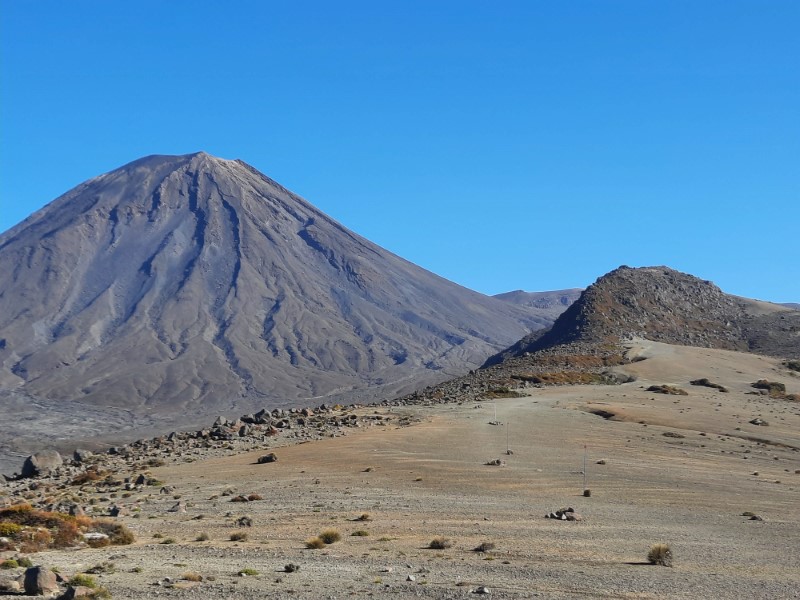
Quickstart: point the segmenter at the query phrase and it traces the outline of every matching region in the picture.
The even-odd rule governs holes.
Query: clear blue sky
[[[224,158],[241,158],[372,241],[451,280],[485,293],[584,286],[616,266],[665,264],[716,282],[727,292],[777,301],[800,301],[800,4],[795,0],[618,0],[562,2],[414,1],[140,1],[136,2],[0,0],[0,232],[82,181],[147,154],[182,154],[202,150]]]

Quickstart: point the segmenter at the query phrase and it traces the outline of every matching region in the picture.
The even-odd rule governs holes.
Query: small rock
[[[275,462],[279,459],[275,453],[269,453],[258,458],[257,463],[259,464],[263,464]]]
[[[490,594],[490,591],[488,587],[484,586],[480,586],[474,590],[473,593],[478,594]]]
[[[406,579],[406,581],[412,582],[416,581],[416,577],[413,575],[411,575],[409,574]]]

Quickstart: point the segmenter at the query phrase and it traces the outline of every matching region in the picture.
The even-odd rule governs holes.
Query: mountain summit
[[[117,407],[137,413],[209,413],[255,403],[287,406],[310,398],[349,397],[366,388],[383,386],[391,392],[450,374],[477,366],[489,355],[531,330],[551,325],[552,318],[541,310],[519,307],[463,288],[395,256],[349,230],[241,160],[224,160],[199,152],[186,156],[149,156],[79,185],[0,236],[0,388],[29,398]]]

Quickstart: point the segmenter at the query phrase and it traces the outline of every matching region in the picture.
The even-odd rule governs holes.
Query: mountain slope
[[[582,345],[596,348],[617,344],[622,340],[638,337],[674,344],[742,351],[792,358],[800,356],[800,313],[784,306],[727,295],[712,283],[665,267],[632,268],[623,266],[603,276],[583,292],[578,300],[562,313],[550,329],[530,334],[506,350],[488,359],[484,366],[496,365],[510,358],[570,345]]]
[[[475,367],[487,356],[530,330],[549,325],[552,319],[535,309],[519,307],[467,290],[405,261],[353,233],[245,163],[202,154],[147,157],[83,183],[0,236],[0,388],[41,400],[76,400],[96,406],[122,407],[135,413],[207,413],[260,401],[286,405],[308,398],[343,395],[372,386],[399,389],[418,376],[433,378]]]
[[[513,304],[517,306],[528,308],[534,308],[542,311],[546,311],[554,320],[570,305],[578,299],[583,290],[579,288],[572,288],[572,289],[548,291],[546,292],[527,292],[522,290],[518,290],[494,295],[493,297]]]

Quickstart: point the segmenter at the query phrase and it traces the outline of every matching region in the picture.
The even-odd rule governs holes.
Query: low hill
[[[785,306],[738,297],[724,293],[713,283],[664,267],[631,268],[623,266],[599,278],[559,317],[550,329],[528,335],[506,350],[491,357],[484,366],[496,365],[507,359],[569,345],[581,344],[595,349],[616,345],[622,340],[638,337],[673,344],[733,350],[790,358],[800,357],[800,313]]]

